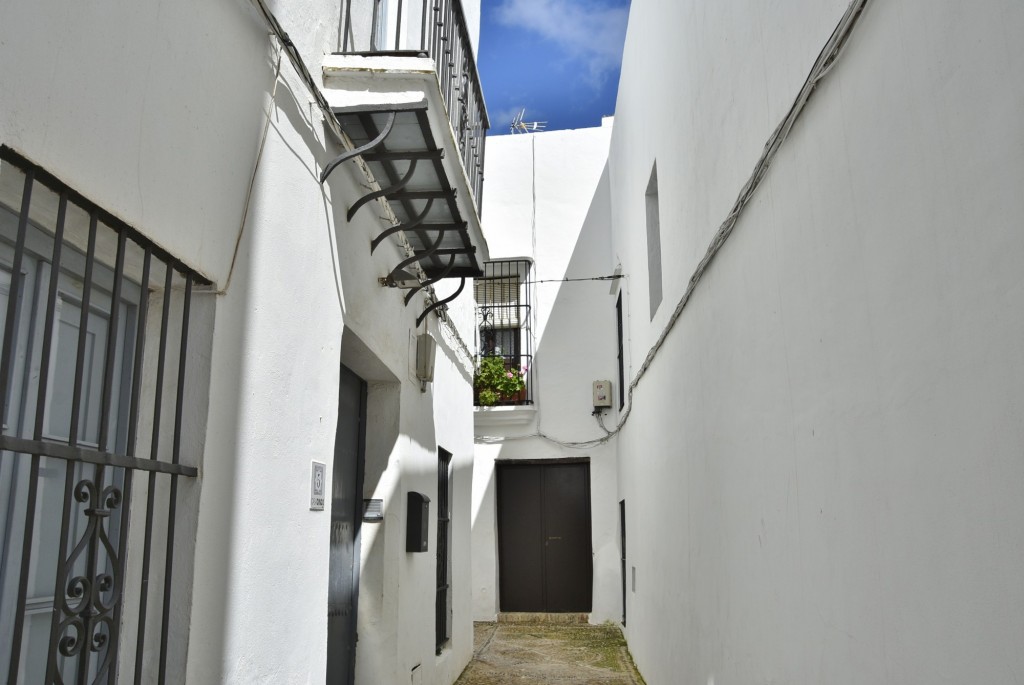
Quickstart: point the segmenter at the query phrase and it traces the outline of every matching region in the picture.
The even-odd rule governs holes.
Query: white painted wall
[[[195,578],[194,591],[175,606],[182,616],[169,675],[178,683],[323,683],[326,664],[326,609],[329,512],[308,511],[310,460],[333,464],[339,366],[343,360],[370,381],[366,495],[385,498],[386,520],[364,526],[357,683],[407,683],[417,663],[422,683],[451,684],[471,656],[469,531],[472,459],[471,362],[457,338],[472,340],[472,325],[463,318],[458,336],[431,315],[426,325],[439,342],[435,382],[422,394],[413,372],[415,319],[425,304],[423,295],[404,308],[401,293],[376,284],[403,255],[390,243],[369,256],[369,241],[383,226],[369,207],[348,223],[343,214],[364,189],[353,164],[338,169],[322,189],[316,178],[322,165],[342,150],[329,138],[307,91],[285,59],[278,78],[276,48],[246,1],[120,4],[103,0],[84,8],[48,1],[4,7],[0,36],[0,142],[25,154],[213,280],[220,294],[201,295],[214,303],[208,425],[201,463],[194,560],[186,555],[181,574]],[[454,453],[454,635],[450,648],[434,656],[435,527],[428,554],[405,554],[405,491],[419,489],[436,501],[437,446]],[[311,0],[273,8],[314,74],[337,41],[337,2]],[[248,209],[246,192],[258,158]]]
[[[621,618],[618,542],[617,477],[614,443],[580,450],[536,436],[541,432],[562,442],[592,440],[604,435],[592,414],[591,381],[616,377],[614,297],[607,281],[584,281],[568,283],[538,283],[533,286],[534,328],[534,407],[479,408],[476,417],[476,455],[473,490],[473,615],[476,620],[494,620],[499,609],[495,493],[495,464],[497,460],[590,458],[594,568],[594,601],[590,621],[597,623]],[[484,212],[484,228],[493,258],[526,257],[535,260],[530,280],[595,277],[610,274],[609,191],[606,164],[612,122],[598,128],[489,138],[485,172],[488,182]],[[614,412],[607,413],[608,421],[613,422]]]
[[[1024,63],[1016,38],[1024,28],[1024,5],[1008,0],[972,4],[892,0],[871,2],[846,51],[817,91],[727,244],[708,270],[634,395],[632,414],[618,439],[620,494],[627,502],[629,564],[638,576],[626,627],[631,651],[650,685],[725,683],[1022,683],[1024,619],[1022,504],[1024,367],[1022,198],[1018,182],[1024,175],[1024,91],[1016,85]],[[627,273],[631,377],[664,327],[699,260],[847,4],[844,0],[772,3],[638,0],[632,6],[610,158],[613,252]],[[655,159],[660,184],[664,301],[649,322],[643,195]]]

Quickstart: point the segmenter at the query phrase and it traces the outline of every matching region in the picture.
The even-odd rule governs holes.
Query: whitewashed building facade
[[[1024,626],[1024,508],[1018,486],[1023,481],[1024,325],[1024,197],[1018,190],[1024,174],[1024,90],[1018,84],[1024,61],[1015,37],[1024,29],[1024,5],[1008,0],[971,4],[914,0],[731,2],[633,0],[608,159],[595,158],[604,129],[556,135],[596,139],[591,149],[544,158],[556,134],[540,133],[494,144],[488,167],[488,216],[501,201],[524,233],[551,198],[533,200],[532,178],[539,193],[563,191],[568,208],[544,229],[564,232],[565,247],[546,248],[561,239],[539,233],[507,246],[495,233],[492,257],[533,256],[545,279],[622,274],[617,290],[563,283],[539,310],[550,316],[538,343],[532,423],[499,428],[476,421],[474,615],[503,611],[499,479],[487,473],[507,455],[527,459],[573,455],[617,463],[615,479],[591,479],[594,622],[622,615],[631,652],[650,685],[733,683],[849,683],[1022,682]],[[587,442],[603,435],[588,415],[590,381],[611,378],[615,405],[603,417],[613,435],[598,448]],[[626,557],[614,574],[606,540]],[[572,450],[537,435],[586,444]],[[515,197],[494,198],[498,184],[514,189]],[[624,385],[617,382],[616,357],[623,359]],[[620,291],[622,326],[617,330],[615,312]]]
[[[621,618],[615,440],[608,440],[593,412],[592,381],[612,379],[616,372],[615,339],[607,334],[615,324],[615,298],[619,283],[611,266],[607,160],[613,121],[599,128],[496,137],[489,140],[487,169],[488,193],[485,203],[492,279],[477,280],[477,338],[480,355],[487,357],[486,340],[501,324],[503,302],[488,302],[487,282],[516,281],[515,292],[523,312],[515,333],[521,341],[511,367],[527,367],[527,392],[489,407],[477,401],[475,420],[477,441],[474,474],[473,573],[474,619],[493,620],[500,612],[586,613],[594,623]],[[559,527],[574,520],[576,524],[563,531]],[[508,264],[526,265],[510,271]]]
[[[13,683],[398,683],[451,685],[472,652],[469,549],[472,452],[472,320],[446,314],[443,301],[488,258],[478,213],[486,117],[472,55],[478,39],[479,2],[150,2],[73,4],[47,1],[4,5],[0,15],[0,270],[3,280],[3,452],[0,458],[0,679]]]

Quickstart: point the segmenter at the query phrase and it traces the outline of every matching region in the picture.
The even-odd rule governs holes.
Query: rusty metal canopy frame
[[[456,192],[447,175],[443,162],[444,152],[435,142],[425,107],[386,110],[365,108],[334,108],[335,116],[355,146],[325,165],[320,178],[322,184],[338,166],[358,156],[362,157],[381,187],[359,198],[350,208],[347,215],[349,222],[365,206],[377,199],[385,199],[400,222],[384,230],[371,241],[371,255],[388,236],[403,232],[414,253],[397,264],[383,281],[386,285],[397,286],[406,267],[418,263],[427,279],[415,285],[405,297],[406,306],[417,292],[445,278],[462,278],[460,286],[452,296],[430,304],[417,319],[418,326],[428,313],[454,299],[464,290],[465,279],[483,275],[468,228],[456,200]]]

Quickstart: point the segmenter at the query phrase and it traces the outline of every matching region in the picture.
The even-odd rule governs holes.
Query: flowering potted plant
[[[508,368],[504,358],[500,356],[482,356],[480,360],[475,374],[474,385],[477,390],[478,404],[484,406],[491,406],[501,401],[518,400],[520,394],[525,388],[525,376],[528,368]]]

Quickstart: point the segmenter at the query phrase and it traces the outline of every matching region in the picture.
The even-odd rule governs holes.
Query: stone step
[[[504,623],[515,624],[519,623],[528,624],[589,624],[589,613],[554,613],[532,612],[500,612],[498,616],[498,623]]]

